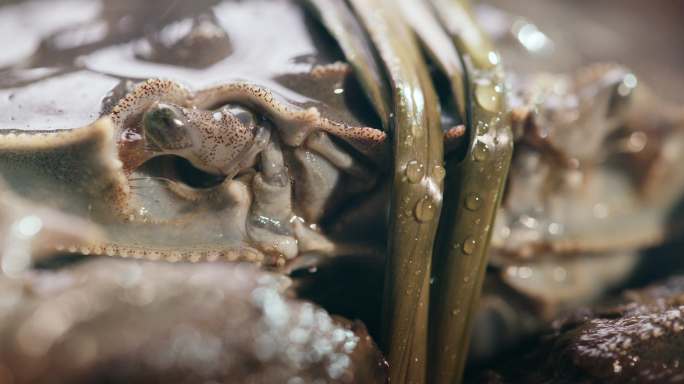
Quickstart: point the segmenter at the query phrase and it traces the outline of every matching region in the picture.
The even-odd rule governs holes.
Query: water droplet
[[[486,160],[488,153],[489,148],[488,147],[485,143],[481,142],[477,142],[473,150],[473,156],[476,162],[477,161],[482,161]]]
[[[440,165],[435,165],[433,171],[433,176],[436,180],[441,181],[443,180],[446,174],[446,170]]]
[[[517,276],[522,279],[528,279],[533,276],[533,271],[531,267],[521,266],[523,267],[519,267],[517,272]]]
[[[563,224],[553,222],[555,223],[549,223],[547,231],[548,229],[549,234],[554,235],[560,235],[563,231]]]
[[[555,281],[561,283],[566,281],[567,277],[568,274],[566,269],[561,267],[555,267],[553,271],[553,277]]]
[[[553,42],[548,38],[546,34],[540,31],[536,25],[520,20],[513,25],[512,31],[516,36],[519,42],[529,51],[533,53],[541,53],[553,49]]]
[[[629,151],[633,153],[639,152],[643,150],[646,146],[648,139],[647,135],[644,132],[638,131],[631,134],[628,140],[627,146]]]
[[[608,217],[609,215],[609,209],[607,205],[602,203],[598,203],[593,206],[593,211],[594,217],[598,218],[599,219],[604,219]]]
[[[470,236],[464,240],[464,245],[463,243],[462,249],[465,254],[471,254],[474,252],[477,245],[477,241],[474,237]]]
[[[621,366],[619,361],[617,360],[616,359],[613,363],[613,370],[616,374],[621,372],[622,370],[622,366]]]
[[[458,309],[453,309],[451,312],[452,316],[457,316],[460,312],[460,310]]]
[[[409,182],[414,184],[418,182],[422,179],[424,171],[424,165],[415,160],[412,160],[407,163],[405,171],[406,176]]]
[[[618,86],[618,94],[623,97],[629,96],[638,85],[638,78],[633,74],[631,73],[626,75],[623,79],[622,83]]]
[[[488,82],[489,83],[478,84],[475,90],[475,94],[478,104],[483,108],[488,111],[495,112],[498,108],[500,103],[501,93],[497,91],[496,87],[492,84]]]
[[[415,210],[415,214],[416,218],[420,221],[428,221],[434,218],[436,211],[436,205],[429,196],[425,196],[420,199],[416,205]]]
[[[129,129],[125,130],[121,133],[121,135],[122,141],[127,142],[133,142],[137,141],[142,140],[142,136],[139,133]]]
[[[493,65],[498,65],[500,61],[500,58],[497,52],[493,51],[490,51],[488,54],[488,58],[489,62]]]
[[[43,226],[42,220],[38,217],[34,215],[30,215],[25,217],[24,217],[16,223],[16,228],[19,235],[24,238],[29,238],[34,236],[40,232]]]
[[[481,206],[482,200],[479,194],[475,193],[471,193],[466,196],[465,203],[466,208],[473,211],[477,210]]]

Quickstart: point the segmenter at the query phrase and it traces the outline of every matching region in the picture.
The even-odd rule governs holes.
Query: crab
[[[507,55],[497,53],[464,2],[406,0],[396,10],[383,0],[338,2],[323,0],[226,2],[174,7],[167,16],[149,17],[149,29],[138,26],[150,10],[143,4],[130,3],[133,27],[116,29],[124,19],[108,1],[102,11],[65,28],[48,28],[36,53],[1,71],[3,107],[14,119],[1,123],[0,172],[10,190],[32,204],[78,221],[98,234],[81,238],[60,237],[49,243],[53,254],[99,255],[169,262],[248,262],[294,278],[294,291],[323,303],[325,283],[343,285],[350,264],[376,273],[372,281],[385,281],[382,328],[379,307],[366,319],[374,335],[384,340],[392,381],[428,380],[425,364],[435,365],[433,382],[453,382],[462,368],[468,329],[477,316],[473,348],[491,356],[507,343],[535,331],[568,306],[594,301],[634,273],[641,249],[661,244],[681,232],[675,213],[684,185],[679,166],[683,162],[684,120],[680,109],[657,98],[627,67],[611,64],[590,65],[576,74],[504,72]],[[62,49],[59,44],[103,24],[109,26],[103,39],[79,41]],[[51,55],[60,55],[51,70],[35,70]],[[71,104],[60,97],[82,91],[85,101]],[[366,295],[374,304],[382,294],[376,284]],[[258,12],[253,26],[239,21]],[[478,293],[483,283],[486,289],[478,307]],[[316,276],[335,276],[323,284]],[[282,25],[292,32],[283,39]]]
[[[336,212],[354,196],[372,194],[378,187],[380,161],[387,156],[386,134],[377,129],[338,122],[321,116],[315,107],[303,108],[289,103],[266,88],[247,83],[235,83],[204,90],[194,94],[176,83],[164,80],[147,80],[116,104],[109,115],[114,126],[124,170],[134,188],[142,183],[168,185],[177,200],[200,203],[211,195],[226,193],[226,209],[235,213],[226,213],[222,219],[232,221],[214,230],[229,238],[239,239],[245,246],[252,245],[258,252],[273,256],[274,263],[282,265],[302,254],[313,253],[327,257],[352,250],[343,244],[336,244],[317,229],[328,211]],[[198,173],[205,173],[209,182],[215,180],[217,185],[193,190],[164,172],[158,158],[184,159]],[[156,211],[143,200],[131,203],[133,210],[144,209],[147,213],[135,219],[159,224],[183,221],[182,215],[168,218],[169,210],[162,207],[163,218],[155,217]],[[319,77],[344,74],[349,70],[344,64],[338,63],[313,69]],[[344,221],[358,213],[351,209],[338,221]],[[348,152],[344,146],[349,146],[357,155]],[[336,195],[337,202],[331,201],[331,195]]]

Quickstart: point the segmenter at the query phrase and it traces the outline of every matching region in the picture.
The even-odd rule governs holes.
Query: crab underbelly
[[[111,226],[111,244],[96,247],[96,250],[115,255],[168,260],[206,260],[251,261],[278,267],[287,266],[299,256],[327,257],[350,253],[380,252],[381,242],[369,236],[348,243],[346,232],[366,227],[365,232],[381,232],[371,226],[382,222],[383,207],[378,205],[361,220],[354,220],[358,206],[369,208],[357,202],[367,199],[382,188],[382,180],[360,180],[342,171],[320,154],[306,148],[278,147],[260,155],[262,159],[268,158],[281,177],[270,177],[262,168],[273,168],[263,162],[231,179],[224,179],[210,187],[198,189],[183,184],[183,180],[172,180],[172,176],[153,176],[145,166],[131,173],[128,179],[132,187],[129,204],[131,213],[127,221]],[[171,166],[184,161],[177,158],[168,158],[159,162],[169,162]],[[208,177],[195,169],[196,175],[184,175],[195,178]]]

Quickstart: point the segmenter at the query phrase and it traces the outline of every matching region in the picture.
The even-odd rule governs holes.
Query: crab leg
[[[345,140],[357,150],[373,159],[379,160],[385,156],[386,146],[386,134],[380,130],[368,127],[354,127],[322,117],[317,109],[313,107],[304,109],[291,104],[264,87],[244,82],[237,82],[215,87],[197,93],[191,104],[201,109],[207,109],[228,103],[235,103],[250,106],[261,112],[272,121],[277,128],[284,144],[294,147],[300,146],[311,133],[318,130],[322,130]]]
[[[467,78],[468,116],[467,126],[470,132],[469,149],[464,161],[452,160],[447,164],[446,199],[447,203],[440,228],[440,241],[435,260],[435,288],[431,310],[433,332],[431,340],[430,369],[432,383],[461,383],[469,341],[469,333],[478,303],[487,263],[487,250],[497,209],[500,203],[512,153],[513,140],[504,103],[504,85],[502,69],[498,61],[499,54],[492,50],[487,37],[479,30],[471,15],[468,1],[432,0],[435,12],[461,54],[466,65]]]
[[[337,168],[345,172],[366,182],[370,185],[374,185],[374,177],[371,172],[362,165],[350,154],[344,151],[330,139],[328,135],[323,132],[317,132],[309,136],[306,142],[307,147],[322,156]]]
[[[290,181],[284,163],[282,151],[278,143],[272,140],[261,153],[262,172],[257,173],[252,180],[252,187],[254,198],[251,208],[249,221],[247,227],[249,237],[263,250],[267,252],[274,252],[288,259],[296,257],[298,253],[297,241],[293,235],[290,226],[291,219],[294,215],[292,211],[292,197]]]
[[[366,91],[383,125],[384,130],[388,131],[390,111],[390,97],[385,86],[385,77],[374,57],[373,47],[368,40],[362,27],[345,1],[329,0],[306,0],[307,5],[313,9],[330,34],[335,38],[354,70],[355,74]]]
[[[384,344],[390,364],[390,381],[398,383],[422,383],[426,381],[428,327],[429,283],[433,245],[442,204],[443,158],[443,135],[440,128],[439,104],[419,48],[412,35],[397,15],[395,2],[380,0],[351,0],[352,5],[379,51],[379,55],[393,89],[394,165],[390,206],[389,241],[385,279],[384,328]]]
[[[429,4],[423,0],[405,0],[399,2],[403,17],[411,27],[418,38],[430,56],[443,72],[447,75],[460,117],[464,122],[466,118],[466,103],[464,69],[456,49],[447,33],[441,27]],[[456,132],[452,131],[446,138],[455,136]]]

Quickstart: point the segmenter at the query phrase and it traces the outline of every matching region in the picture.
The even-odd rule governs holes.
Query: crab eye
[[[191,147],[193,144],[186,126],[186,121],[180,109],[174,106],[166,104],[158,103],[145,112],[143,119],[143,128],[146,137],[162,149],[167,150],[176,150]]]

